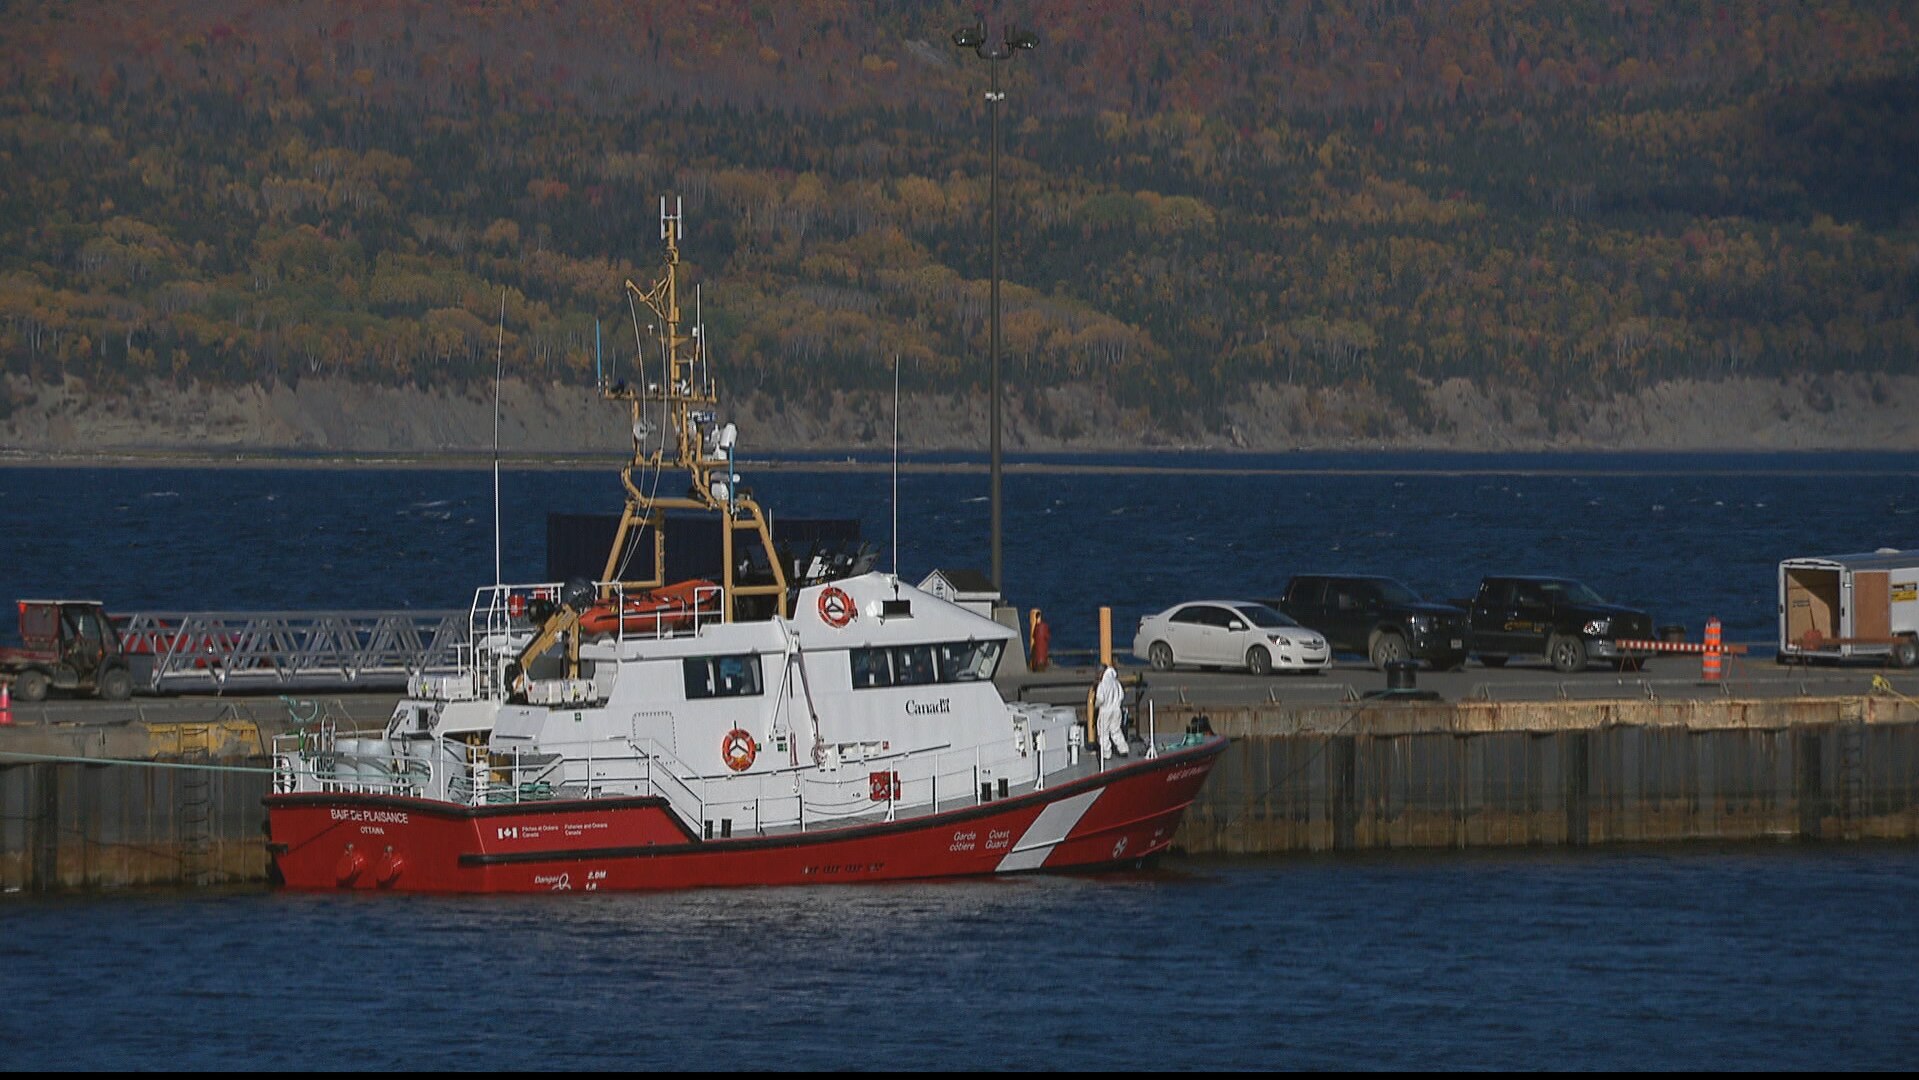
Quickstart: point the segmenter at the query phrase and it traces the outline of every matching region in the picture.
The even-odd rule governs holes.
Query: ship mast
[[[660,277],[647,288],[626,279],[624,289],[658,318],[654,328],[664,360],[660,371],[665,383],[650,382],[643,358],[632,386],[622,382],[600,387],[604,399],[628,403],[634,438],[633,458],[620,472],[627,499],[602,578],[602,599],[611,595],[614,583],[642,589],[664,586],[666,511],[670,509],[710,512],[721,516],[723,612],[726,622],[735,620],[739,597],[773,596],[776,614],[787,615],[787,581],[765,513],[753,498],[739,491],[733,465],[733,425],[716,426],[717,384],[695,376],[705,345],[702,326],[684,333],[678,281],[679,242],[683,235],[682,203],[676,198],[670,211],[664,196],[660,202],[660,238],[664,248]],[[773,579],[770,583],[744,584],[737,582],[736,533],[751,532],[761,545]],[[630,536],[647,526],[653,528],[653,564],[650,578],[618,579]],[[685,495],[655,497],[642,492],[635,473],[658,472],[668,468],[686,471],[692,483]],[[672,430],[675,450],[669,462],[665,441],[649,451],[643,439],[648,406],[659,406]]]

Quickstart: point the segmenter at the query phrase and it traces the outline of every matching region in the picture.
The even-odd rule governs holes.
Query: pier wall
[[[1860,697],[1745,701],[1480,702],[1161,710],[1161,730],[1179,730],[1198,711],[1233,742],[1185,820],[1176,842],[1185,852],[1213,854],[1784,838],[1818,840],[1919,838],[1919,705],[1894,699]]]
[[[267,776],[68,764],[0,765],[0,891],[41,891],[151,885],[201,885],[265,880],[268,867],[261,800],[270,784]]]
[[[1364,703],[1160,709],[1155,722],[1162,736],[1179,731],[1199,711],[1232,743],[1187,816],[1175,843],[1190,854],[1213,854],[1781,838],[1828,841],[1919,838],[1919,703],[1885,696],[1759,700]],[[0,892],[262,881],[268,872],[262,799],[270,782],[261,730],[250,721],[230,719],[208,723],[128,724],[93,730],[58,725],[8,730],[0,751],[220,767],[214,770],[0,760]]]
[[[0,749],[43,755],[143,761],[145,765],[0,761],[0,892],[103,888],[152,885],[202,885],[265,880],[268,870],[263,803],[271,778],[263,770],[271,766],[254,723],[232,719],[190,724],[132,724],[96,731],[38,729],[13,732]]]

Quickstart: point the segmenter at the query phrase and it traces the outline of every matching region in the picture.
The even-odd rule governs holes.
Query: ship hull
[[[618,798],[472,808],[420,799],[358,794],[279,794],[266,798],[274,864],[282,882],[294,889],[464,893],[654,890],[718,886],[787,885],[968,876],[1039,870],[1053,871],[1130,864],[1162,853],[1225,745],[1217,738],[1036,792],[915,818],[773,835],[702,839],[659,798]]]

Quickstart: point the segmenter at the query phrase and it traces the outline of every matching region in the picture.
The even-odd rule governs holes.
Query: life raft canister
[[[843,590],[835,586],[828,586],[819,593],[818,607],[821,620],[835,629],[845,627],[854,619],[857,609],[851,597]]]
[[[722,752],[725,763],[731,771],[740,772],[750,768],[756,759],[758,748],[757,743],[749,733],[742,729],[736,728],[728,732],[723,741]]]

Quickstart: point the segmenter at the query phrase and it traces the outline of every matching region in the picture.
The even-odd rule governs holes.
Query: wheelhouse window
[[[852,686],[857,689],[889,687],[893,685],[890,650],[882,648],[867,648],[850,650],[851,677]]]
[[[932,645],[916,645],[892,648],[894,684],[900,686],[926,685],[939,681],[934,660],[934,651]]]
[[[1004,648],[1000,641],[967,641],[936,644],[853,649],[848,652],[853,689],[863,689],[991,680]]]
[[[995,673],[1004,644],[1000,641],[944,643],[938,646],[941,682],[990,681]]]
[[[763,693],[761,658],[756,654],[688,658],[683,661],[685,695],[688,700],[757,696]]]

